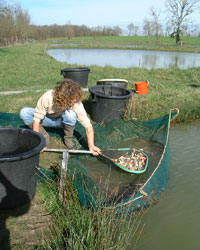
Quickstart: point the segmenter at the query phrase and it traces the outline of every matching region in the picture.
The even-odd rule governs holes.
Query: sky
[[[120,26],[123,30],[128,24],[132,23],[135,25],[142,25],[144,18],[150,18],[149,10],[152,6],[158,11],[160,11],[160,19],[164,24],[166,13],[164,12],[165,6],[165,0],[17,0],[17,2],[21,4],[21,7],[25,10],[27,10],[31,17],[31,22],[36,25],[49,25],[53,24],[62,25],[69,23],[75,25],[85,25],[89,27],[106,26]],[[200,13],[199,11],[193,19],[196,24],[199,17]]]

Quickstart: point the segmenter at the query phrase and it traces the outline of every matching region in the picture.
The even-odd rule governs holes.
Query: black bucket
[[[97,85],[109,85],[122,88],[127,88],[128,82],[127,80],[123,79],[102,79],[98,81],[97,80]]]
[[[127,99],[132,95],[131,91],[126,89],[112,86],[104,85],[99,85],[89,88],[91,105],[90,106],[89,112],[91,117],[95,122],[102,123],[102,122],[106,124],[115,119],[121,117],[124,108],[126,104]]]
[[[36,167],[39,163],[39,154],[45,143],[43,136],[29,129],[15,128],[0,128],[0,209],[7,209],[16,208],[29,202],[33,198],[34,194],[35,196],[37,179],[36,172]]]
[[[71,79],[76,82],[80,84],[83,88],[84,87],[87,85],[88,81],[88,77],[90,70],[89,68],[65,68],[61,70],[61,75],[63,75],[65,79],[66,78]]]

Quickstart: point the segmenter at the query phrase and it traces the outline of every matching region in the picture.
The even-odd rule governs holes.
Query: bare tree
[[[133,35],[134,27],[134,25],[135,24],[131,23],[127,25],[127,28],[129,32],[128,36],[129,34],[129,36]]]
[[[4,0],[0,0],[0,14],[6,13],[5,12],[7,8],[6,5],[6,2]]]
[[[122,29],[118,26],[114,26],[113,29],[113,34],[114,36],[118,36],[122,34]]]
[[[171,28],[172,30],[171,25],[167,24],[166,24],[165,31],[165,36],[170,36]]]
[[[147,36],[148,41],[149,43],[149,38],[152,33],[152,28],[150,20],[149,20],[145,18],[143,21],[144,23],[143,28],[145,36]]]
[[[139,29],[139,27],[134,25],[135,24],[131,23],[127,25],[127,28],[129,32],[128,36],[129,34],[129,36],[133,35],[137,36]]]
[[[20,41],[21,42],[25,42],[28,37],[29,33],[30,17],[28,11],[22,9],[21,5],[17,3],[14,10],[15,26],[16,42]]]
[[[9,44],[14,43],[15,38],[14,37],[14,21],[13,12],[10,6],[7,5],[6,2],[1,0],[0,3],[0,44],[4,45],[8,45]]]
[[[197,37],[198,35],[199,25],[195,24],[194,24],[191,31],[192,36]]]
[[[20,4],[18,4],[8,5],[5,0],[0,0],[0,44],[5,45],[13,44],[17,42],[22,42],[26,41],[29,37],[30,31],[29,27],[30,25],[30,18],[28,12],[22,9]]]
[[[166,3],[166,10],[168,13],[168,22],[172,28],[172,32],[170,36],[176,38],[176,44],[178,44],[180,42],[183,32],[187,27],[188,21],[188,17],[195,11],[197,7],[197,2],[198,4],[199,0],[166,0],[165,5]]]
[[[2,0],[0,0],[0,14],[3,13],[4,5],[4,1]]]
[[[152,27],[152,31],[153,30],[156,37],[157,43],[159,39],[160,34],[161,36],[162,30],[162,26],[159,20],[160,15],[160,11],[155,9],[156,8],[152,7],[150,9],[150,14],[152,17],[151,23]]]
[[[140,26],[135,26],[134,32],[134,36],[137,36],[138,35],[139,27]]]
[[[70,21],[71,20],[68,20],[66,26],[65,24],[65,29],[64,33],[66,33],[64,35],[68,37],[68,40],[72,40],[71,39],[74,35],[74,31],[73,26]]]

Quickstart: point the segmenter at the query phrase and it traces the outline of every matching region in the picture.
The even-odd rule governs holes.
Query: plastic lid
[[[100,79],[102,80],[98,80],[98,82],[111,81],[125,82],[129,83],[128,82],[128,81],[124,79]]]

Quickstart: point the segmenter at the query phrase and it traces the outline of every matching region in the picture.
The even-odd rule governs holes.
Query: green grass
[[[29,89],[35,90],[40,89],[44,89],[55,86],[55,82],[62,78],[59,78],[60,69],[62,68],[62,63],[57,63],[50,57],[46,56],[45,44],[35,44],[5,48],[0,49],[0,75],[1,79],[0,81],[1,91],[10,90],[22,90]]]
[[[148,41],[147,36],[98,36],[94,37],[72,37],[70,41],[68,38],[52,38],[48,39],[48,42],[63,42],[63,41],[71,43],[72,41],[76,41],[80,43],[91,42],[111,43],[115,44],[130,43],[128,44],[135,43],[145,43],[147,42],[152,43],[156,43],[157,41],[155,36],[150,36]],[[182,39],[182,43],[185,45],[200,45],[200,38],[196,37],[183,37]],[[165,37],[159,37],[159,43],[164,44],[164,43],[168,44],[175,45],[176,41],[175,38]]]
[[[68,43],[73,44],[78,44],[73,46],[75,48],[91,48],[91,46],[94,48],[107,48],[111,49],[113,44],[113,48],[118,49],[122,49],[149,50],[172,51],[176,51],[200,53],[200,38],[196,37],[182,37],[182,45],[176,45],[175,38],[165,37],[160,37],[157,42],[156,37],[152,36],[148,38],[144,36],[102,36],[96,37],[72,37],[70,41],[66,38],[52,38],[47,40],[48,44],[64,44],[59,47],[66,48],[70,46],[67,46]],[[129,47],[126,47],[126,45],[137,45],[133,48]],[[48,48],[53,48],[49,46]]]
[[[161,69],[153,69],[149,70],[141,68],[114,68],[110,66],[101,67],[95,66],[90,66],[90,71],[88,82],[88,87],[96,85],[97,81],[104,78],[119,78],[129,80],[128,88],[135,91],[135,82],[140,81],[148,80],[150,84],[148,88],[148,94],[145,96],[141,96],[134,93],[133,95],[134,109],[129,114],[130,118],[136,118],[142,120],[146,120],[158,117],[167,114],[170,108],[180,108],[180,113],[176,121],[181,122],[200,117],[200,107],[199,102],[200,86],[200,68],[194,68],[182,70],[177,68]],[[69,65],[65,63],[58,62],[46,54],[46,42],[41,43],[36,43],[28,45],[11,47],[1,48],[0,53],[0,83],[1,91],[18,90],[41,90],[41,92],[27,92],[20,94],[1,96],[0,103],[0,112],[5,112],[17,113],[25,106],[35,106],[40,95],[47,89],[53,88],[57,82],[64,78],[60,74],[60,69],[67,67],[76,67],[81,65]],[[88,99],[89,94],[86,94]]]
[[[40,195],[47,201],[46,203],[48,211],[52,214],[52,222],[53,222],[47,237],[42,245],[35,248],[39,250],[46,249],[69,249],[80,250],[84,249],[91,250],[108,250],[106,249],[126,250],[131,241],[135,240],[135,245],[131,246],[134,250],[143,228],[141,221],[138,216],[132,217],[127,213],[118,215],[116,216],[114,210],[109,210],[97,208],[95,210],[86,208],[80,206],[75,190],[67,182],[66,193],[66,198],[61,206],[57,196],[57,185],[54,181],[50,186],[46,184],[40,184]]]

